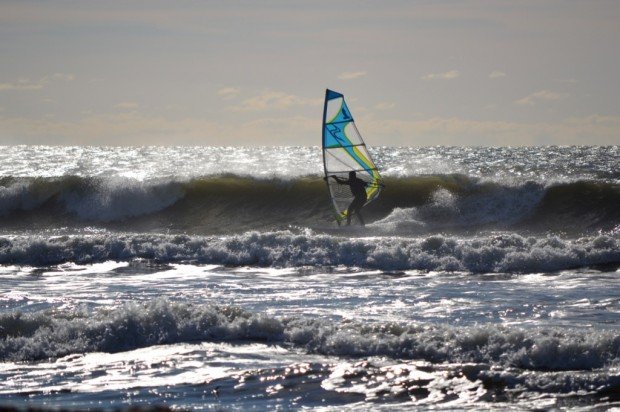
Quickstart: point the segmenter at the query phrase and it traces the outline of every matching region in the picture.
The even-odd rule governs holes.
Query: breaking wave
[[[564,239],[557,236],[527,237],[516,234],[470,237],[439,235],[416,238],[385,237],[377,238],[348,238],[317,234],[308,229],[299,231],[250,232],[238,235],[218,236],[163,235],[141,234],[108,234],[49,236],[0,236],[0,264],[20,264],[42,266],[73,262],[84,264],[108,261],[131,261],[137,259],[147,259],[162,263],[185,262],[237,266],[290,267],[313,266],[343,266],[387,270],[436,270],[447,271],[521,273],[544,272],[584,267],[620,265],[620,240],[618,235],[604,234],[576,239]]]
[[[70,176],[55,178],[0,178],[0,224],[6,229],[100,226],[105,228],[144,231],[170,230],[193,233],[227,233],[258,229],[275,229],[294,225],[315,228],[321,225],[329,225],[333,220],[324,184],[317,176],[289,179],[257,179],[232,175],[222,175],[181,181],[173,180],[141,181],[125,178],[89,178]],[[472,178],[461,175],[429,175],[414,177],[390,178],[380,200],[369,205],[364,211],[369,220],[377,222],[381,229],[412,233],[466,229],[519,228],[562,231],[607,230],[620,226],[620,185],[608,182],[580,181],[554,184],[531,182],[512,184]]]
[[[43,311],[23,314],[16,312],[0,315],[0,357],[5,361],[29,361],[61,357],[69,354],[92,352],[118,352],[154,345],[193,341],[250,341],[269,342],[302,348],[310,352],[328,355],[351,357],[384,356],[400,359],[418,359],[434,362],[483,362],[534,370],[587,370],[615,365],[620,361],[620,337],[612,331],[578,331],[571,329],[547,328],[525,329],[495,325],[466,327],[387,323],[365,324],[299,317],[282,318],[249,312],[236,307],[227,306],[182,304],[160,299],[142,305],[132,304],[110,309],[101,309],[93,314],[85,309],[60,312]]]

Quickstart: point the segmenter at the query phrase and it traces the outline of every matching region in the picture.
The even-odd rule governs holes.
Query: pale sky
[[[0,144],[177,145],[320,145],[322,102],[327,87],[345,94],[360,131],[369,146],[605,144],[620,144],[620,1],[543,1],[341,1],[337,0],[227,1],[0,1]]]

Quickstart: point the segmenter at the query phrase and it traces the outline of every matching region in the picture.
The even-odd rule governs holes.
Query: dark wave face
[[[248,230],[272,230],[295,226],[326,230],[335,226],[325,183],[317,175],[286,180],[277,178],[259,179],[234,175],[221,175],[194,179],[143,181],[125,178],[89,178],[72,176],[47,178],[0,177],[0,225],[5,229],[14,230],[98,227],[126,231],[168,231],[198,234],[235,233]],[[544,184],[537,182],[507,183],[453,174],[397,178],[388,176],[381,198],[364,209],[364,214],[371,227],[385,234],[411,234],[462,231],[473,233],[483,230],[505,229],[535,231],[559,231],[570,234],[613,230],[620,225],[620,185],[613,182],[585,180]]]

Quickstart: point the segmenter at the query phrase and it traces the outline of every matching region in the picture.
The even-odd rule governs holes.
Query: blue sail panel
[[[326,100],[329,100],[337,98],[343,97],[343,95],[337,92],[327,89],[326,92]]]
[[[324,134],[325,138],[324,142],[324,146],[329,148],[334,147],[339,147],[351,145],[353,144],[348,138],[344,132],[345,127],[349,124],[348,122],[336,123],[338,124],[329,123],[324,126]]]

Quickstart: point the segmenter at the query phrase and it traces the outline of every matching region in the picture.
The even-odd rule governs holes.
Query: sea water
[[[368,226],[338,227],[334,222],[325,185],[319,148],[147,147],[118,148],[14,146],[0,149],[0,406],[109,409],[157,405],[193,410],[246,409],[487,409],[608,408],[620,405],[620,147],[468,148],[464,147],[376,148],[371,151],[387,183],[381,197],[363,210]]]

